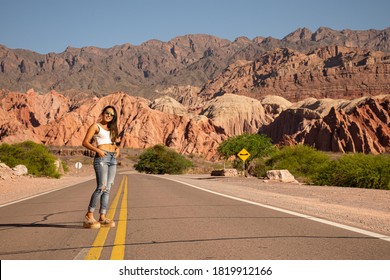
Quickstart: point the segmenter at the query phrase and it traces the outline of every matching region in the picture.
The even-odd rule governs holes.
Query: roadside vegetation
[[[328,153],[319,151],[311,147],[302,145],[285,147],[281,148],[265,162],[266,170],[277,169],[288,169],[298,180],[309,184],[322,185],[328,185],[346,187],[381,189],[390,189],[390,155],[377,155],[357,153],[349,154],[344,154],[333,160]]]
[[[209,173],[211,168],[222,168],[228,166],[257,177],[265,177],[268,170],[279,169],[287,169],[299,181],[307,184],[379,189],[390,189],[390,154],[375,155],[358,153],[340,155],[319,151],[309,146],[302,145],[275,147],[272,143],[271,139],[263,135],[255,134],[244,134],[230,138],[220,144],[218,151],[225,163],[208,164],[203,166],[199,159],[194,156],[185,157],[162,145],[157,145],[145,150],[138,158],[138,162],[134,166],[137,171],[152,174],[172,174],[193,173],[199,171]],[[237,155],[244,147],[250,154],[245,165]]]
[[[386,154],[376,155],[359,153],[345,154],[335,158],[329,154],[315,149],[309,146],[300,145],[282,147],[274,150],[266,148],[261,156],[251,159],[252,164],[248,166],[250,174],[259,177],[265,177],[267,170],[278,169],[287,169],[298,180],[307,184],[322,185],[328,185],[346,187],[366,188],[379,189],[390,189],[390,155]],[[249,147],[249,144],[240,146],[235,149],[238,150],[243,147]],[[252,155],[252,147],[248,149]],[[223,147],[225,143],[220,144]],[[259,146],[260,149],[265,146]]]
[[[139,157],[138,163],[135,164],[134,167],[137,171],[142,172],[149,174],[183,174],[186,170],[192,166],[192,162],[183,156],[165,146],[161,145],[156,145],[152,147],[145,150]]]
[[[0,145],[0,161],[12,168],[18,165],[26,165],[29,174],[40,177],[45,177],[60,178],[61,174],[59,172],[57,167],[55,163],[57,159],[48,151],[44,145],[38,144],[32,141],[26,141],[21,143],[13,144],[4,144],[6,143]]]
[[[337,155],[319,151],[311,147],[303,145],[290,146],[276,148],[267,136],[256,134],[244,134],[227,139],[219,145],[218,151],[225,162],[224,164],[206,162],[194,155],[184,156],[163,145],[156,145],[146,149],[131,160],[136,162],[134,167],[137,171],[152,174],[209,173],[212,169],[223,168],[227,165],[257,177],[265,177],[268,170],[277,169],[288,169],[296,179],[307,184],[362,188],[383,189],[390,190],[390,154],[377,155],[357,153]],[[30,175],[58,178],[62,176],[56,165],[56,157],[43,145],[28,141],[19,144],[0,144],[0,161],[12,168],[20,164],[25,165]],[[242,161],[237,155],[244,147],[250,154],[244,167]],[[62,167],[66,170],[67,166]]]
[[[376,155],[357,153],[355,154],[346,154],[342,156],[337,160],[334,160],[317,172],[314,181],[315,184],[326,185],[331,185],[347,187],[382,189],[390,189],[390,155]]]

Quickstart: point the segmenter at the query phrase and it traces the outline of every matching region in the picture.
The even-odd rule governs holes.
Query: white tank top
[[[99,129],[99,131],[98,133],[94,135],[94,137],[96,141],[98,146],[100,145],[107,144],[112,144],[112,143],[110,135],[110,131],[105,130],[105,129],[98,124],[97,125]]]

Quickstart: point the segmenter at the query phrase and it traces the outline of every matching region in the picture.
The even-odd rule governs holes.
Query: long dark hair
[[[102,113],[103,115],[108,108],[113,109],[115,115],[113,117],[111,121],[107,123],[108,128],[110,131],[110,135],[112,143],[115,143],[117,138],[119,134],[118,130],[117,121],[118,119],[117,112],[116,108],[110,105],[108,106],[107,106],[103,109]]]

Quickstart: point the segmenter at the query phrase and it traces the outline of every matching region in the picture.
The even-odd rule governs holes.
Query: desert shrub
[[[382,189],[390,189],[390,155],[368,155],[360,153],[350,154],[344,155],[337,160],[330,164],[323,174],[319,175],[320,183],[324,184],[347,187]]]
[[[232,168],[237,169],[239,171],[243,171],[244,169],[244,164],[242,160],[239,158],[238,157],[234,158],[231,162],[231,164]],[[249,161],[248,159],[245,163],[245,168],[249,167],[248,162]],[[252,158],[250,162],[252,162],[255,160],[253,159]]]
[[[182,174],[187,169],[192,166],[192,162],[188,160],[183,156],[172,150],[162,145],[156,145],[152,147],[145,150],[139,157],[138,163],[134,165],[135,169],[140,172],[144,172],[150,174]]]
[[[250,175],[258,177],[266,177],[267,168],[266,161],[264,158],[256,158],[258,159],[254,159],[252,163],[249,167],[249,171],[248,169]]]
[[[318,182],[317,177],[319,173],[323,172],[328,169],[331,162],[330,157],[326,154],[311,147],[304,145],[297,145],[295,146],[290,146],[284,147],[280,149],[266,161],[267,169],[286,169],[298,179],[305,181],[307,183],[313,183]]]
[[[28,170],[29,174],[37,176],[46,176],[55,178],[59,178],[61,175],[58,171],[55,164],[56,158],[47,150],[45,146],[35,143],[31,141],[26,141],[24,142],[10,145],[8,144],[0,144],[0,161],[6,164],[11,167],[21,164],[26,166]]]
[[[189,154],[191,155],[186,155],[191,162],[192,162],[192,166],[185,171],[188,174],[209,174],[214,170],[216,170],[224,168],[224,164],[220,162],[216,162],[205,160],[203,156],[201,155]]]
[[[69,172],[70,169],[69,168],[68,164],[66,162],[62,161],[61,162],[62,168],[64,172],[65,173]]]

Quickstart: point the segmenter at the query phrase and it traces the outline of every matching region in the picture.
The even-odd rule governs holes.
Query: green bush
[[[70,169],[69,168],[68,164],[66,162],[62,161],[61,162],[62,168],[64,172],[65,173],[69,172]]]
[[[287,169],[298,179],[302,180],[307,183],[319,185],[329,185],[345,187],[369,188],[380,189],[390,189],[390,155],[368,155],[360,153],[344,155],[333,161],[326,153],[318,151],[308,146],[300,145],[296,146],[284,147],[276,152],[266,163],[267,169]],[[263,169],[262,164],[260,161],[258,169]]]
[[[350,154],[344,155],[332,163],[323,174],[319,175],[320,183],[324,184],[347,187],[382,189],[390,189],[390,155],[368,155],[360,153],[355,154]]]
[[[328,168],[331,161],[330,157],[326,154],[315,149],[311,147],[303,145],[297,145],[295,146],[290,146],[284,147],[277,151],[266,163],[268,169],[286,169],[298,179],[300,179],[308,183],[313,183],[318,182],[317,175],[322,172]]]
[[[183,156],[172,150],[162,145],[156,145],[152,147],[147,149],[140,155],[138,163],[134,165],[135,169],[140,172],[144,172],[150,174],[182,174],[188,168],[192,166],[192,162],[188,160]]]
[[[252,161],[252,164],[253,165],[249,166],[249,174],[253,175],[251,176],[262,177],[266,177],[267,168],[266,161],[264,158],[257,158]]]
[[[43,145],[35,143],[31,141],[26,141],[24,142],[10,145],[8,144],[0,144],[0,161],[3,162],[12,168],[20,164],[24,165],[28,168],[28,173],[37,176],[46,176],[55,178],[59,178],[61,175],[58,171],[55,163],[56,159]]]

